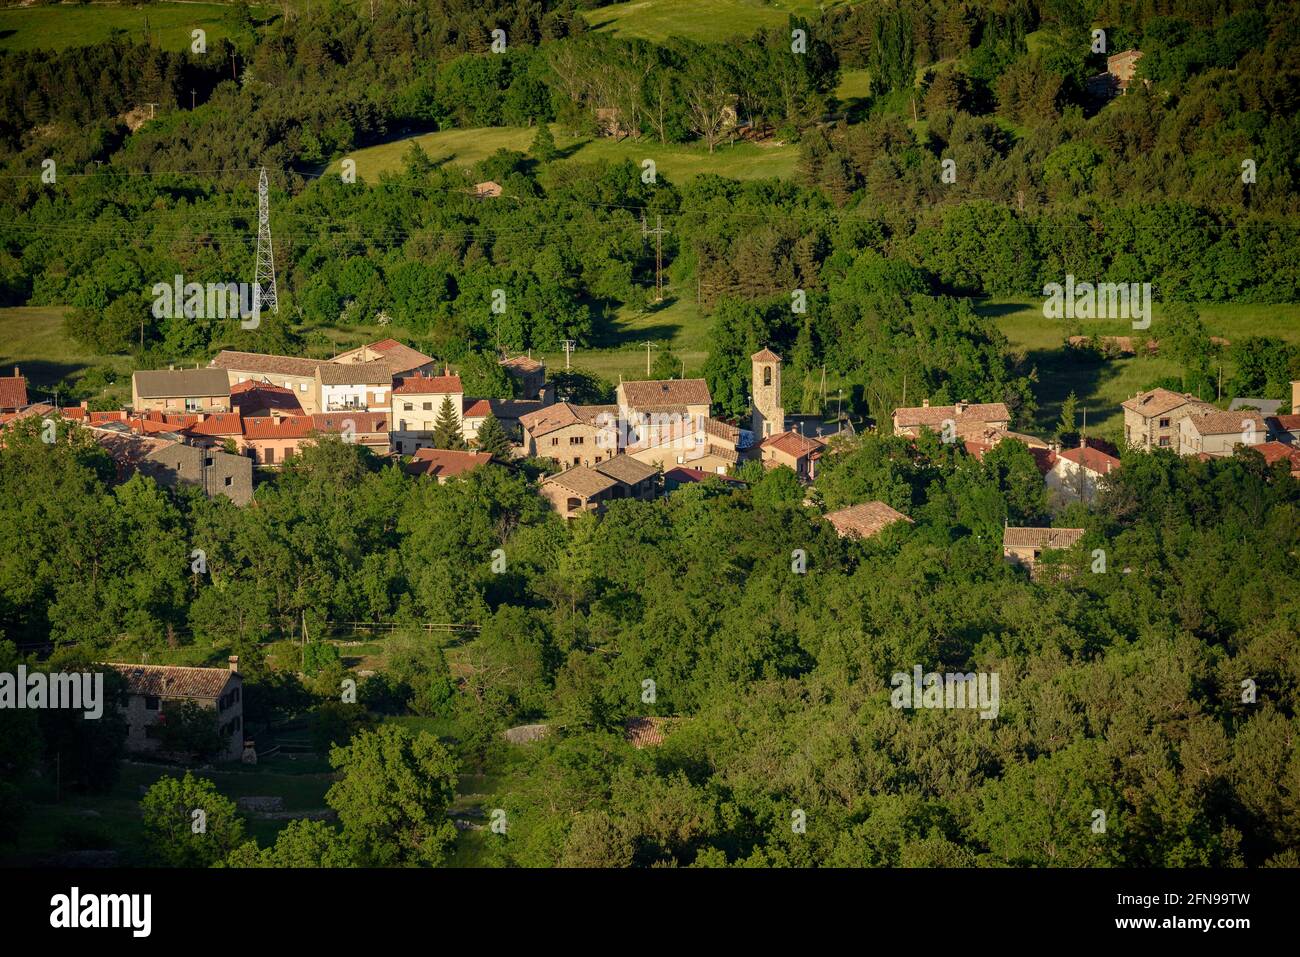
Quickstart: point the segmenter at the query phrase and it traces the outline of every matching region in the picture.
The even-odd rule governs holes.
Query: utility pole
[[[651,371],[651,353],[652,343],[649,341],[645,342],[646,348],[646,372],[648,378]]]
[[[156,109],[155,109],[158,104],[154,102],[151,102],[144,104],[150,106],[151,111],[150,118],[152,121],[156,116]]]
[[[232,49],[232,80],[237,81],[236,68],[236,52]]]
[[[260,291],[260,303],[269,306],[272,312],[278,314],[278,303],[277,286],[269,221],[269,190],[266,167],[262,167],[259,176],[259,226],[255,270],[255,281]]]
[[[655,301],[659,302],[663,300],[662,289],[662,236],[669,232],[662,227],[662,218],[660,214],[656,214],[656,227],[652,230],[647,228],[644,210],[642,216],[642,235],[654,235],[656,240],[656,292]],[[697,297],[698,295],[698,275],[697,277]]]
[[[196,107],[196,100],[195,102],[196,90],[191,88],[191,96],[192,102],[191,106],[192,112]]]
[[[565,352],[566,370],[567,372],[570,368],[570,358],[572,350],[576,347],[576,342],[570,339],[566,339],[561,342]]]

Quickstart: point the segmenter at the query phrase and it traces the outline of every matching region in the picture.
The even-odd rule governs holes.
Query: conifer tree
[[[460,431],[459,421],[449,397],[445,396],[436,419],[432,437],[432,441],[435,448],[444,449],[455,449],[462,450],[466,447]]]
[[[497,418],[493,414],[489,413],[479,427],[476,438],[476,444],[479,451],[488,452],[497,460],[507,460],[511,457],[512,445],[509,437]]]

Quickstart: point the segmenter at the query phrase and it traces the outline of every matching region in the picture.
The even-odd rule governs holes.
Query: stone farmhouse
[[[238,656],[229,658],[229,669],[109,663],[126,680],[128,699],[125,710],[128,726],[127,748],[135,752],[159,752],[161,745],[156,732],[170,707],[187,700],[211,711],[213,724],[225,743],[218,760],[239,760],[243,755],[244,735],[242,696],[242,678],[238,669]]]
[[[1027,567],[1033,575],[1043,552],[1049,550],[1070,549],[1085,535],[1085,529],[1064,528],[1007,527],[1004,530],[1003,551],[1004,559],[1010,563]]]
[[[927,429],[943,437],[946,428],[956,438],[970,437],[978,441],[989,433],[1004,432],[1009,428],[1010,412],[1004,403],[980,403],[972,404],[964,400],[948,406],[932,406],[926,398],[921,407],[905,407],[892,410],[893,435],[918,437],[923,429]]]

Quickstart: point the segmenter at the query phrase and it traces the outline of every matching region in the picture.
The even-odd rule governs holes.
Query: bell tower
[[[785,414],[781,404],[781,357],[767,347],[752,356],[752,430],[756,441],[785,431]]]

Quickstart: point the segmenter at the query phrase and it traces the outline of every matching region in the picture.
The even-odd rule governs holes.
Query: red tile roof
[[[243,420],[244,427],[243,434],[247,440],[278,440],[299,439],[308,437],[315,431],[311,416],[291,416],[277,419],[270,417],[252,417]]]
[[[665,472],[664,477],[666,482],[687,483],[694,483],[706,481],[707,479],[714,478],[728,484],[743,486],[747,483],[734,477],[684,466],[677,466]]]
[[[349,428],[358,434],[388,433],[388,414],[364,411],[345,411],[331,413],[315,414],[310,417],[311,423],[316,430],[325,433],[340,433]]]
[[[458,375],[432,376],[421,375],[405,377],[395,380],[393,391],[394,395],[435,394],[463,394],[463,388],[462,381]]]
[[[764,439],[760,444],[760,448],[772,448],[796,458],[800,458],[819,451],[825,447],[826,443],[816,438],[808,437],[792,431],[787,431]]]
[[[0,377],[0,409],[18,410],[28,404],[26,388],[27,382],[26,378],[19,375],[4,377]]]
[[[1249,447],[1262,454],[1267,464],[1272,465],[1278,461],[1289,460],[1292,471],[1300,469],[1300,448],[1275,441],[1265,442]]]
[[[1082,446],[1058,452],[1056,457],[1068,460],[1096,474],[1103,475],[1121,466],[1119,459],[1091,446],[1086,447]]]
[[[405,469],[409,475],[427,475],[439,478],[446,478],[458,476],[490,462],[492,457],[490,453],[422,448],[415,453],[412,460]]]
[[[782,358],[770,349],[766,347],[751,356],[751,361],[768,362],[780,362]]]

